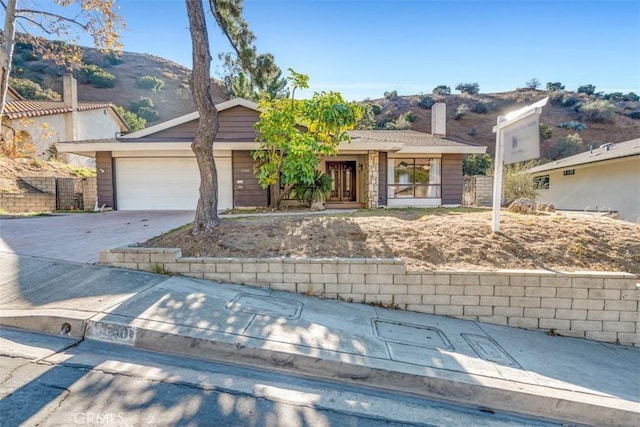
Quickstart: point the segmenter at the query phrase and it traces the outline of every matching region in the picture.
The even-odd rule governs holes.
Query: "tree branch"
[[[80,22],[75,18],[68,18],[61,15],[49,12],[27,9],[18,9],[15,16],[24,19],[31,19],[21,14],[41,15],[44,17],[54,18],[58,20],[74,24],[79,27],[86,31],[87,31],[91,28],[89,23],[84,24]],[[42,28],[42,24],[36,24],[41,28]]]

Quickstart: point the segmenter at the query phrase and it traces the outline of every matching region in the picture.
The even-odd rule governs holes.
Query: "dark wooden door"
[[[327,174],[332,178],[332,190],[328,201],[337,201],[352,202],[356,201],[356,161],[345,161],[343,162],[327,162],[326,165]]]

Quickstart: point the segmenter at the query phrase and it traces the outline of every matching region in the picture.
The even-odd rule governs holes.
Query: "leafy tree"
[[[398,94],[396,90],[392,90],[394,91],[385,91],[384,94],[384,98],[389,99],[393,99],[398,97]]]
[[[268,96],[273,98],[286,97],[288,94],[287,83],[287,79],[282,77],[282,71],[276,64],[272,54],[265,54],[257,55],[254,49],[250,49],[250,52],[244,60],[237,56],[231,53],[218,54],[218,56],[223,62],[223,71],[222,75],[223,89],[228,97],[233,98],[238,97],[256,100],[263,96]]]
[[[11,87],[19,93],[23,97],[26,99],[36,100],[57,101],[61,100],[60,94],[50,89],[43,89],[39,84],[27,79],[10,78],[9,82]]]
[[[435,104],[435,100],[430,96],[426,95],[422,96],[421,95],[418,105],[422,108],[427,109],[431,109],[431,107]]]
[[[532,78],[525,83],[525,87],[531,90],[536,90],[541,84],[541,83],[538,79],[534,78]]]
[[[547,82],[546,85],[546,90],[549,91],[556,91],[563,90],[566,88],[565,87],[562,83],[558,82]]]
[[[587,85],[582,85],[578,87],[577,92],[579,93],[583,93],[587,95],[593,95],[595,92],[595,86],[591,84],[585,84]]]
[[[475,83],[460,83],[454,88],[457,90],[461,92],[461,93],[472,94],[470,95],[478,94],[480,90],[479,84],[477,82]]]
[[[465,176],[480,175],[488,175],[493,167],[493,161],[490,155],[485,153],[481,155],[479,154],[473,154],[465,157],[463,161],[463,173]]]
[[[336,155],[341,142],[350,140],[347,131],[355,128],[363,114],[361,105],[345,101],[339,93],[335,92],[314,93],[311,99],[295,100],[295,90],[308,88],[308,76],[297,73],[290,69],[291,76],[289,78],[292,89],[291,97],[283,99],[262,99],[258,104],[262,112],[256,126],[260,147],[252,153],[256,165],[254,170],[261,186],[265,188],[271,187],[272,208],[279,209],[283,199],[295,184],[312,184],[322,157]]]
[[[119,33],[125,27],[125,23],[116,11],[117,5],[114,1],[88,0],[58,0],[40,9],[36,7],[31,9],[21,9],[17,7],[17,0],[8,0],[0,2],[5,14],[4,27],[0,37],[0,117],[4,111],[14,48],[16,41],[31,44],[44,59],[51,59],[60,64],[70,67],[81,65],[82,52],[77,43],[81,33],[87,33],[92,36],[95,47],[104,50],[120,50]],[[32,28],[53,38],[66,40],[66,43],[48,41],[32,34]],[[19,33],[15,32],[18,27]]]
[[[432,94],[437,95],[443,96],[452,94],[451,93],[451,89],[449,86],[443,85],[438,85],[432,90]]]
[[[363,117],[358,123],[356,127],[357,130],[367,130],[376,129],[376,124],[372,104],[366,104],[362,107]]]
[[[155,107],[153,100],[147,97],[140,97],[139,101],[131,103],[130,109],[133,113],[149,122],[157,121],[159,118],[159,114]]]
[[[126,110],[121,106],[114,105],[114,108],[133,132],[140,130],[145,128],[147,120],[137,115],[136,113]]]

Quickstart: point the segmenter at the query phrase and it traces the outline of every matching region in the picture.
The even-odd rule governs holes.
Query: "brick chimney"
[[[78,103],[77,96],[77,82],[73,75],[68,73],[63,76],[63,101],[65,106],[71,107],[76,111]]]
[[[446,137],[446,103],[435,103],[431,109],[431,134],[436,137],[442,138]]]

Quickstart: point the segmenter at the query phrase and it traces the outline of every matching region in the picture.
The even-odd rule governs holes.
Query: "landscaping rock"
[[[528,199],[522,198],[514,201],[508,208],[509,212],[525,214],[535,214],[536,210],[536,202],[532,199]]]
[[[551,203],[542,203],[537,205],[537,210],[545,212],[555,212],[556,210],[555,206]]]

